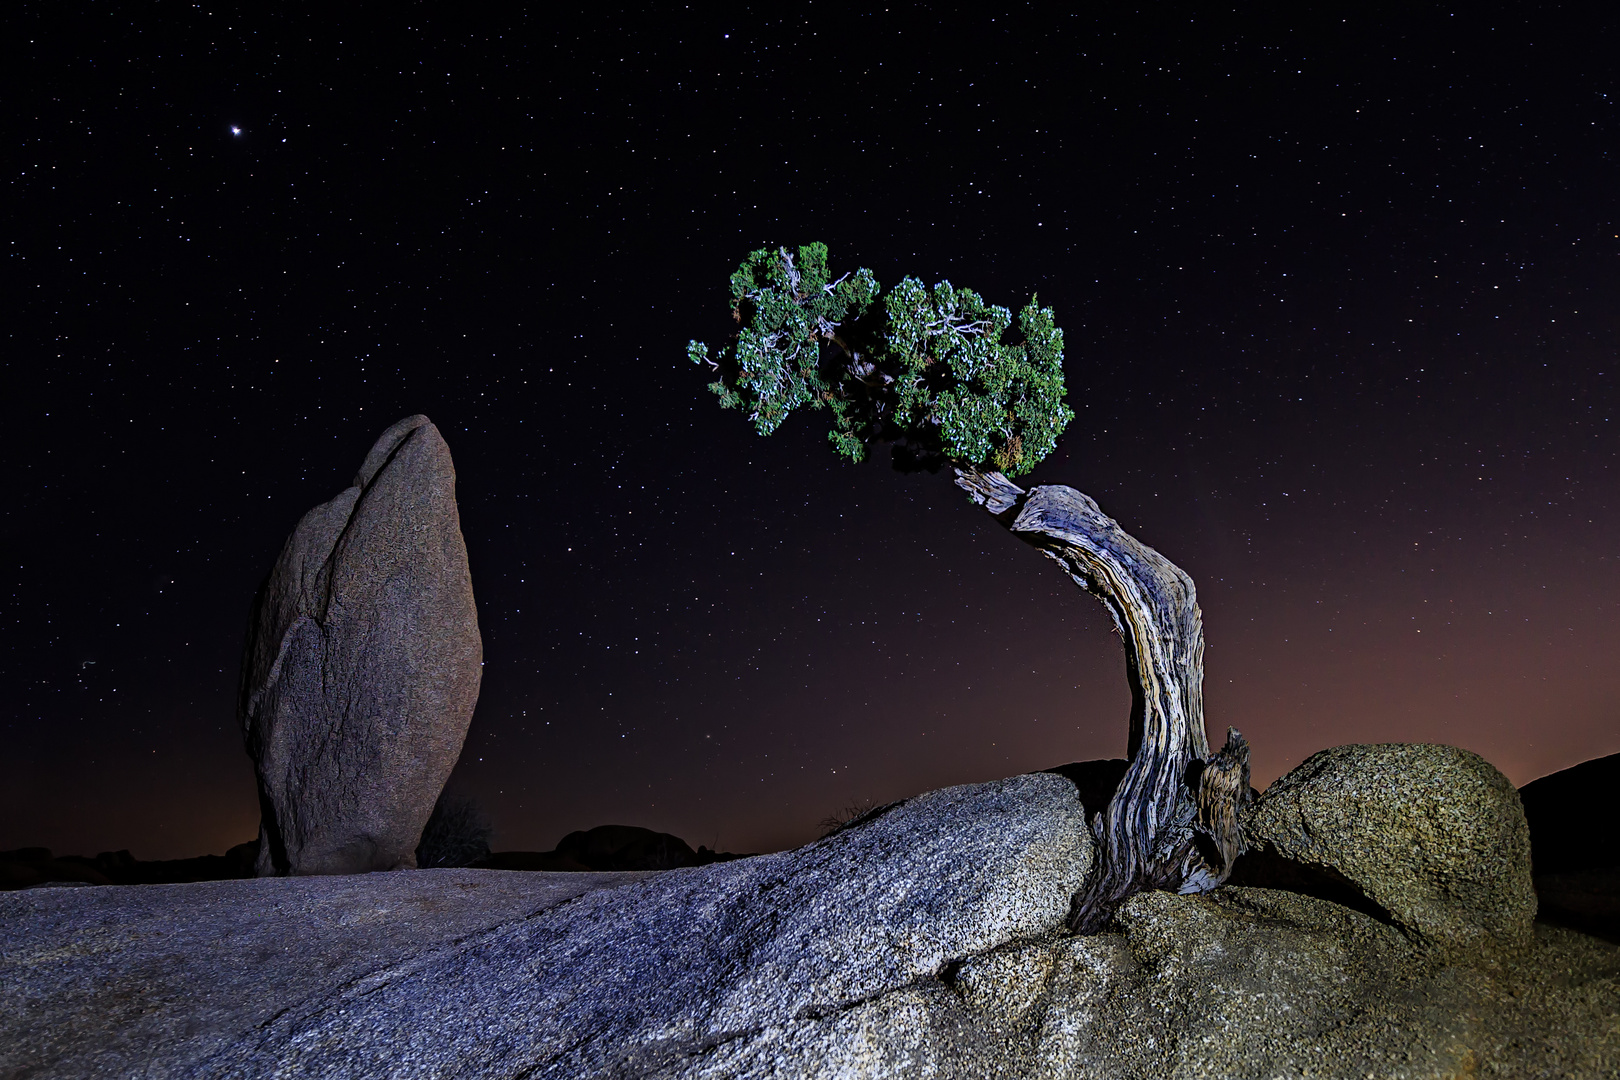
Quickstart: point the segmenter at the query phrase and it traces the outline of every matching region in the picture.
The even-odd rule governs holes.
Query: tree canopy
[[[986,303],[977,293],[942,282],[930,288],[910,275],[887,291],[865,267],[832,278],[826,245],[812,242],[792,253],[784,246],[753,251],[731,277],[732,314],[740,330],[717,350],[692,340],[687,354],[694,363],[707,363],[718,377],[710,385],[724,407],[745,409],[759,434],[770,435],[797,407],[828,408],[833,416],[829,438],[840,455],[859,463],[874,442],[895,443],[898,463],[934,468],[948,464],[964,469],[997,470],[1011,477],[1028,471],[1048,455],[1074,413],[1064,404],[1063,337],[1050,308],[1041,308],[1033,297],[1014,319],[1010,309]]]

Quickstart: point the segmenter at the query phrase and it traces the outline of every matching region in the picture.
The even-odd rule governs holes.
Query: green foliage
[[[1015,332],[1010,310],[986,303],[977,293],[943,282],[930,289],[911,276],[883,295],[873,274],[864,268],[831,281],[824,244],[802,246],[795,257],[784,248],[755,250],[732,277],[733,316],[741,327],[736,337],[713,353],[702,342],[689,342],[688,355],[696,363],[708,363],[719,376],[710,386],[724,407],[744,407],[760,434],[770,434],[796,406],[829,407],[834,417],[829,437],[837,453],[858,463],[874,441],[896,442],[904,460],[932,468],[945,463],[965,468],[996,469],[1011,477],[1026,472],[1051,452],[1073,413],[1063,402],[1062,335],[1050,311],[1032,299],[1019,314]]]
[[[701,343],[689,342],[688,353],[695,363],[709,360],[721,377],[710,386],[724,407],[744,407],[760,435],[771,434],[793,409],[804,404],[820,407],[832,397],[820,360],[820,341],[832,340],[840,323],[863,314],[877,295],[877,284],[870,271],[864,269],[831,282],[828,277],[826,245],[814,243],[799,248],[796,259],[784,249],[753,251],[731,278],[732,313],[743,329],[712,361]]]

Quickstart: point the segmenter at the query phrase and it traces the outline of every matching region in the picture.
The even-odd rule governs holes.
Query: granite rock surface
[[[584,893],[640,880],[645,874],[521,874],[465,870],[416,870],[364,875],[226,880],[174,885],[43,888],[0,894],[0,1077],[203,1076],[202,1061],[234,1045],[285,1010],[377,971],[427,955],[477,933],[555,908]]]
[[[255,599],[244,655],[239,711],[247,749],[255,764],[262,814],[258,874],[345,874],[413,867],[418,840],[462,748],[481,682],[482,645],[455,495],[455,475],[448,447],[426,416],[410,416],[387,429],[369,452],[351,487],[303,516]]]
[[[291,988],[270,1019],[258,1008],[237,1017],[238,1038],[208,1054],[145,1060],[152,1076],[555,1076],[748,1074],[767,1058],[791,1076],[826,1075],[826,1054],[842,1055],[856,1071],[884,1068],[895,1052],[888,1037],[868,1052],[857,1033],[871,1009],[908,1017],[907,994],[947,990],[942,979],[964,958],[1051,934],[1060,926],[1093,858],[1074,786],[1056,776],[1027,776],[924,794],[797,851],[665,872],[615,889],[590,892],[541,914],[466,934],[449,934],[408,956],[383,956],[367,970],[338,965],[320,988]],[[97,1007],[81,996],[53,1008],[47,1001],[49,947],[35,934],[26,945],[38,987],[35,1032],[80,1026]],[[529,875],[484,871],[419,871],[412,874],[330,879],[366,896],[370,882],[485,874],[500,880],[597,875]],[[206,965],[220,948],[198,940],[196,952],[173,942],[191,965]],[[140,947],[119,956],[98,953],[101,968],[141,966]],[[168,1002],[175,1029],[204,1004]],[[300,948],[290,920],[277,920],[287,934],[279,947]],[[84,963],[78,986],[94,985],[97,962]],[[230,1012],[234,994],[207,1007]],[[920,1027],[900,1038],[934,1039]],[[258,880],[217,885],[276,885]]]
[[[1289,890],[1231,887],[1197,897],[1147,892],[1124,903],[1110,932],[1079,938],[1061,931],[1071,894],[1093,863],[1083,809],[1069,781],[1043,774],[930,793],[881,810],[801,850],[652,874],[528,874],[462,870],[124,888],[64,888],[0,895],[0,1076],[741,1078],[900,1077],[1121,1080],[1173,1077],[1612,1077],[1620,1067],[1620,946],[1541,923],[1515,949],[1439,950],[1390,919]]]
[[[373,1075],[408,1062],[409,1072],[483,1076],[701,1075],[716,1069],[743,1076],[770,1068],[785,1076],[815,1075],[835,1049],[859,1072],[886,1069],[891,1047],[868,1048],[848,1027],[870,1006],[915,988],[937,986],[950,965],[970,955],[1050,933],[1061,924],[1092,862],[1092,847],[1073,786],[1057,777],[1029,776],[927,793],[797,851],[669,872],[626,888],[588,895],[545,918],[503,927],[418,964],[370,978],[307,1008],[290,1010],[243,1045],[207,1063],[216,1076],[325,1076],[335,1057],[354,1075]]]
[[[1238,861],[1233,882],[1252,882],[1243,864],[1270,860],[1332,876],[1366,898],[1366,912],[1387,920],[1427,949],[1462,956],[1518,949],[1528,943],[1537,907],[1531,876],[1529,832],[1516,790],[1504,775],[1475,753],[1440,744],[1353,744],[1320,751],[1270,786],[1257,802],[1243,825],[1253,852]]]
[[[1620,946],[1540,923],[1525,946],[1509,956],[1442,959],[1387,923],[1326,900],[1285,891],[1227,887],[1198,897],[1146,892],[1130,898],[1118,913],[1119,932],[1055,943],[1044,998],[1027,1027],[1030,1049],[1006,1075],[1081,1080],[1308,1077],[1387,1080],[1553,1077],[1588,1080],[1615,1076],[1620,1059]]]

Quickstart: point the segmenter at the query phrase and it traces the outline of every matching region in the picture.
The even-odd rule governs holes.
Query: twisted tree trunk
[[[1098,870],[1074,898],[1069,927],[1082,933],[1101,931],[1123,899],[1148,888],[1199,893],[1221,885],[1244,846],[1237,816],[1250,797],[1248,747],[1236,729],[1229,729],[1225,748],[1211,757],[1205,732],[1201,691],[1203,673],[1201,616],[1191,578],[1157,552],[1129,536],[1086,495],[1066,486],[1041,486],[1026,492],[998,473],[958,472],[957,483],[1014,533],[1059,563],[1080,587],[1103,601],[1124,643],[1132,700],[1128,746],[1129,768],[1107,807],[1091,819],[1101,854]]]

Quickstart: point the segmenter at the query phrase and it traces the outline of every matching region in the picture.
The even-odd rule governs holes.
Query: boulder
[[[1457,957],[1519,949],[1529,940],[1537,903],[1531,880],[1529,835],[1517,793],[1507,778],[1477,754],[1439,744],[1343,745],[1319,752],[1267,789],[1243,823],[1251,851],[1236,862],[1230,883],[1277,886],[1321,894],[1393,924],[1427,949]]]
[[[208,1061],[199,1076],[377,1075],[394,1073],[484,1076],[778,1076],[885,1075],[918,1056],[950,1062],[951,1050],[929,1023],[931,1001],[955,998],[948,981],[964,959],[1060,931],[1074,894],[1092,865],[1092,846],[1072,784],[1057,776],[1037,775],[928,793],[796,851],[666,872],[617,890],[587,894],[541,918],[519,921],[291,1009],[255,1035]]]
[[[244,655],[239,712],[248,751],[255,763],[262,812],[259,875],[354,873],[414,866],[414,851],[437,798],[460,753],[480,687],[482,647],[455,495],[455,475],[447,445],[426,416],[412,416],[385,430],[366,457],[352,487],[306,514],[288,540],[254,603]]]
[[[639,870],[663,870],[700,865],[697,853],[680,837],[635,826],[606,825],[568,834],[557,844],[555,855],[572,860],[594,871]]]

